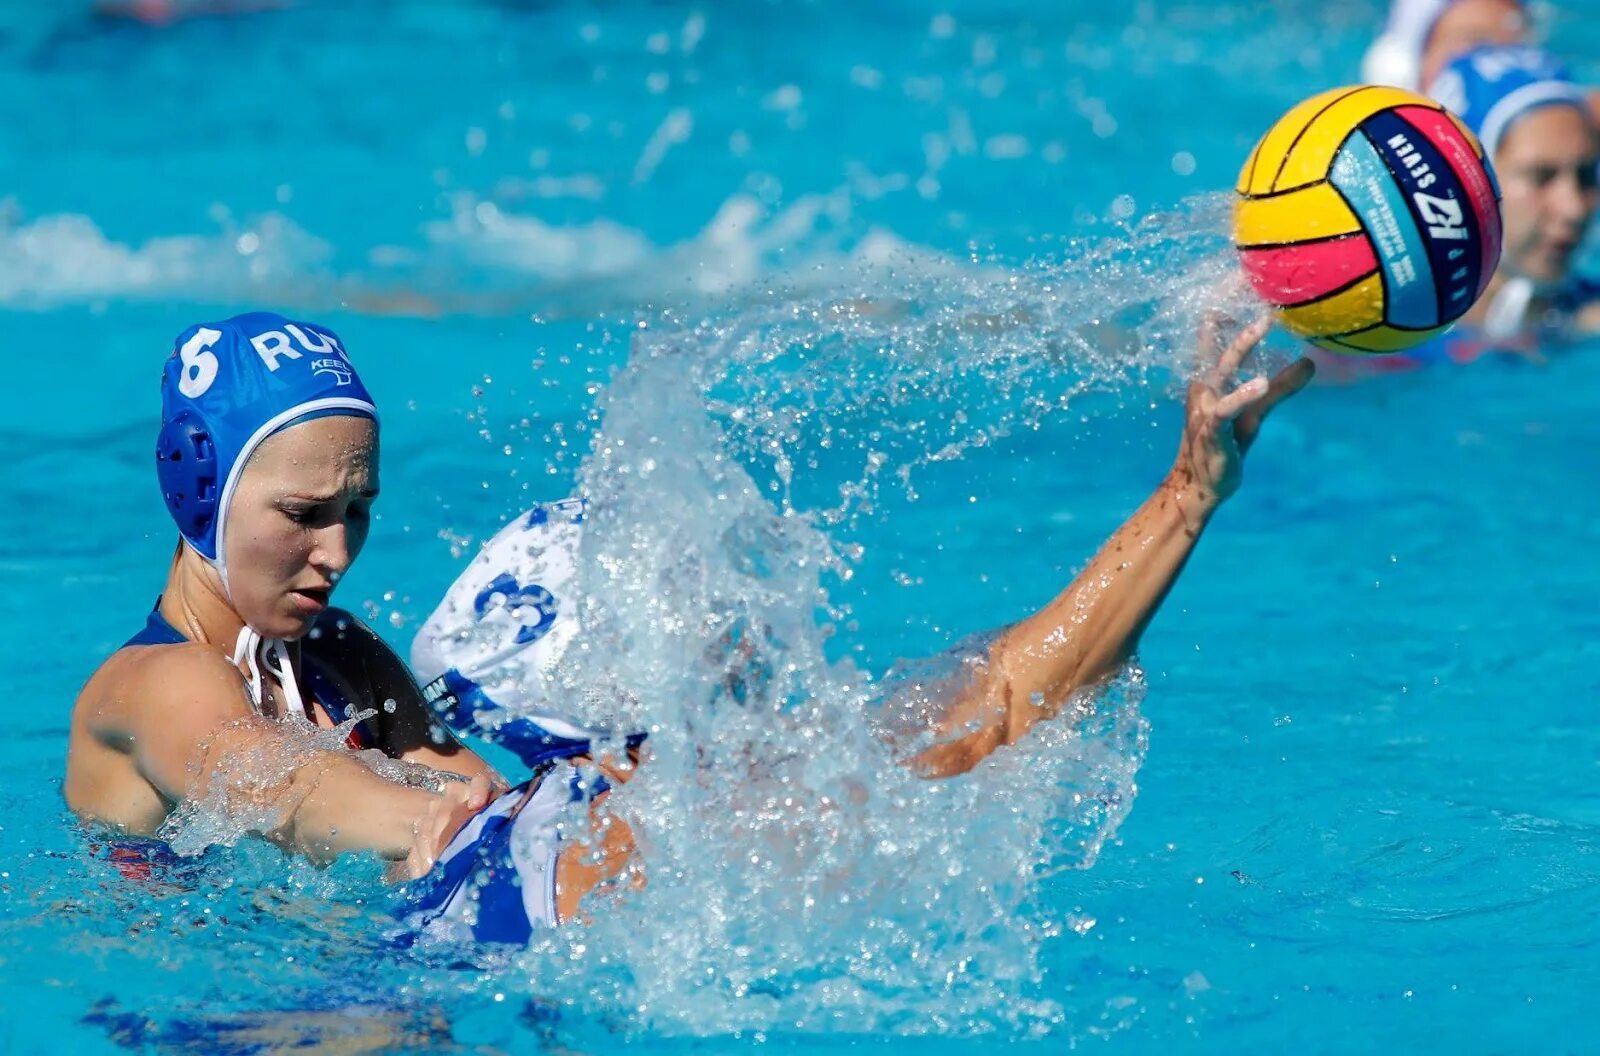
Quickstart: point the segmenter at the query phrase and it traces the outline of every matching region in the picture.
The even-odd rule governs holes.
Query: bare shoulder
[[[251,714],[241,674],[218,649],[198,643],[125,647],[106,660],[90,679],[75,704],[71,723],[64,794],[70,807],[82,817],[96,819],[132,832],[152,833],[181,794],[190,772],[196,748],[224,724]]]
[[[80,695],[76,710],[82,719],[92,724],[134,725],[149,708],[160,708],[166,721],[213,716],[221,722],[250,712],[241,673],[217,648],[203,643],[187,642],[179,644],[125,647],[114,654],[95,672]]]

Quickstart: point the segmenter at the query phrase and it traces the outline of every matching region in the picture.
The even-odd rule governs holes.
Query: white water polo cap
[[[1383,32],[1369,48],[1363,59],[1361,73],[1363,81],[1369,84],[1397,87],[1413,91],[1421,91],[1422,56],[1435,25],[1447,9],[1452,0],[1393,0]]]
[[[1424,57],[1435,30],[1445,14],[1457,0],[1392,0],[1384,30],[1363,57],[1361,72],[1364,83],[1397,87],[1413,91],[1422,91],[1427,87],[1422,82]],[[1527,18],[1528,13],[1522,0],[1510,0]]]
[[[578,550],[584,516],[584,501],[573,499],[534,507],[493,536],[447,591],[412,642],[411,661],[431,711],[458,732],[491,740],[513,751],[530,767],[551,759],[565,757],[610,734],[552,706],[555,674],[564,654],[580,631],[575,593]]]

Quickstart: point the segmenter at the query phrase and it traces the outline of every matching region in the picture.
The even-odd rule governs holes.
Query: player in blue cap
[[[1500,264],[1481,297],[1455,330],[1418,348],[1397,355],[1359,359],[1328,354],[1315,355],[1327,378],[1338,380],[1441,363],[1463,363],[1501,352],[1538,361],[1554,348],[1600,330],[1600,285],[1575,272],[1575,259],[1600,201],[1596,179],[1600,169],[1600,136],[1586,90],[1573,82],[1564,64],[1542,49],[1517,46],[1477,48],[1449,62],[1429,86],[1429,93],[1453,111],[1480,138],[1500,188],[1504,239]]]
[[[433,724],[413,676],[376,635],[330,604],[330,595],[361,549],[378,486],[378,414],[339,338],[325,328],[258,312],[181,333],[162,377],[163,419],[155,452],[164,499],[182,537],[148,624],[96,670],[73,707],[65,795],[76,814],[134,837],[154,837],[183,804],[200,801],[284,846],[323,861],[346,851],[371,851],[395,864],[391,874],[411,879],[396,908],[410,933],[515,943],[574,915],[584,894],[620,876],[633,857],[632,829],[599,806],[609,779],[626,780],[639,737],[614,737],[553,713],[496,731],[534,772],[509,790],[481,759]],[[1313,368],[1304,359],[1275,375],[1236,383],[1235,374],[1267,329],[1259,322],[1224,346],[1214,326],[1201,338],[1207,371],[1191,386],[1185,430],[1175,466],[1148,500],[1053,602],[995,637],[982,671],[951,686],[941,711],[927,717],[936,742],[905,764],[929,779],[959,776],[1115,673],[1126,662],[1216,509],[1238,487],[1243,456],[1271,408],[1306,385]],[[499,691],[490,659],[521,664],[529,648],[554,633],[559,602],[549,591],[490,575],[468,601],[488,648],[448,653],[471,674],[442,679],[440,692],[479,705],[473,686]],[[574,766],[604,739],[617,754],[593,768]],[[571,527],[583,516],[574,505],[549,516]]]
[[[363,546],[378,485],[378,411],[337,335],[322,327],[259,312],[189,328],[180,335],[162,376],[162,423],[155,452],[163,498],[181,534],[161,595],[144,628],[95,672],[75,705],[64,794],[74,811],[135,834],[153,834],[180,801],[220,795],[230,809],[254,811],[257,825],[280,842],[321,860],[356,847],[417,868],[430,863],[441,837],[486,803],[494,777],[485,762],[431,726],[404,666],[377,637],[346,612],[330,607],[330,595]],[[318,750],[314,728],[340,728],[349,743],[464,778],[429,789],[382,778],[353,754]]]
[[[1526,47],[1479,48],[1452,61],[1429,86],[1430,93],[1455,112],[1480,137],[1501,187],[1504,245],[1500,266],[1479,302],[1466,318],[1456,354],[1460,359],[1461,346],[1539,348],[1596,329],[1599,288],[1574,273],[1574,260],[1598,205],[1596,178],[1600,168],[1600,135],[1588,105],[1586,92],[1573,82],[1563,64],[1542,50]]]
[[[1573,275],[1573,261],[1597,206],[1596,176],[1600,166],[1600,138],[1583,89],[1574,83],[1563,65],[1547,53],[1531,47],[1477,49],[1455,60],[1430,84],[1430,92],[1463,119],[1478,135],[1493,164],[1502,192],[1504,247],[1500,269],[1470,319],[1494,336],[1508,334],[1518,327],[1592,328],[1593,320],[1585,314],[1597,290]]]

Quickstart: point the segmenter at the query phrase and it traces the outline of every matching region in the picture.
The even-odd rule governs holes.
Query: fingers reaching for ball
[[[1222,352],[1216,366],[1216,387],[1220,389],[1222,385],[1232,380],[1250,353],[1255,349],[1270,330],[1272,323],[1271,317],[1261,317],[1245,327]]]
[[[1223,336],[1233,325],[1219,313],[1209,313],[1202,323],[1196,350],[1202,366],[1189,390],[1187,422],[1179,456],[1180,475],[1220,502],[1238,487],[1242,457],[1258,435],[1264,418],[1280,403],[1305,387],[1314,373],[1313,363],[1304,357],[1270,377],[1260,375],[1238,383],[1238,374],[1273,324],[1270,318],[1257,319],[1228,339]]]
[[[1219,312],[1213,311],[1207,313],[1202,321],[1197,345],[1197,356],[1199,361],[1198,380],[1219,396],[1237,373],[1244,361],[1270,330],[1272,323],[1271,317],[1259,318],[1244,328],[1224,346],[1224,333],[1236,324]]]
[[[1315,363],[1308,358],[1303,357],[1276,373],[1256,398],[1235,417],[1235,438],[1242,451],[1248,449],[1258,434],[1262,423],[1276,406],[1305,387],[1315,374]],[[1265,381],[1258,377],[1255,381]]]
[[[1258,376],[1249,380],[1216,402],[1212,410],[1213,415],[1220,421],[1234,420],[1264,397],[1268,393],[1269,384],[1267,378]]]
[[[1315,374],[1315,365],[1309,358],[1302,357],[1294,363],[1280,370],[1270,378],[1258,376],[1242,383],[1232,391],[1217,398],[1211,410],[1218,421],[1236,421],[1235,435],[1242,449],[1253,440],[1267,414],[1281,402],[1304,388]],[[1245,327],[1217,357],[1216,365],[1208,373],[1205,383],[1214,393],[1219,393],[1237,374],[1250,354],[1270,330],[1273,322],[1270,317],[1262,317]],[[1219,347],[1220,317],[1212,315],[1203,326],[1202,346]]]

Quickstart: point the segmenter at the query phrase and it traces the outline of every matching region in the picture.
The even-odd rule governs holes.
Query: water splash
[[[516,971],[534,993],[636,1031],[699,1035],[743,1030],[1049,1033],[1069,1016],[1044,985],[1043,949],[1078,926],[1038,897],[1044,877],[1092,865],[1131,807],[1147,739],[1138,671],[1076,705],[1074,722],[1051,722],[958,780],[923,782],[900,764],[928,735],[903,717],[937,711],[942,694],[986,660],[983,637],[880,677],[838,654],[851,614],[839,588],[854,576],[862,552],[851,539],[891,485],[914,502],[918,469],[977,453],[1009,434],[1077,410],[1087,393],[1125,394],[1182,369],[1199,308],[1238,296],[1222,286],[1229,262],[1218,246],[1220,199],[1203,199],[1098,242],[1070,244],[1066,262],[939,269],[860,266],[821,285],[809,280],[689,326],[667,313],[637,333],[630,359],[600,394],[593,445],[577,481],[591,505],[578,556],[581,636],[570,646],[552,689],[568,710],[598,724],[651,731],[649,763],[609,803],[638,833],[646,886],[594,905],[592,927],[565,930],[520,959]],[[204,796],[177,814],[166,833],[180,849],[230,842],[266,824]],[[278,758],[250,760],[252,779],[290,772],[307,751],[338,747],[332,732],[294,741]]]
[[[1234,279],[1235,259],[1223,235],[1232,196],[1206,195],[1098,237],[1068,240],[1042,258],[1013,269],[985,263],[933,267],[926,259],[868,258],[824,278],[768,276],[769,296],[702,323],[676,339],[675,368],[689,372],[694,397],[718,422],[717,442],[746,463],[785,513],[812,510],[831,526],[871,512],[884,478],[896,479],[914,501],[916,471],[992,446],[1014,433],[1038,429],[1095,393],[1121,400],[1189,376],[1197,321],[1207,309],[1246,319],[1261,309]],[[641,355],[662,356],[661,344],[644,341]]]
[[[1200,307],[1238,296],[1224,286],[1227,258],[1214,253],[1218,201],[1208,199],[1076,252],[1071,262],[1014,271],[858,275],[846,292],[781,297],[690,328],[646,329],[600,399],[601,424],[578,481],[590,504],[578,561],[581,635],[569,648],[555,682],[570,711],[614,728],[650,730],[649,761],[609,802],[637,831],[647,886],[596,908],[592,927],[564,935],[524,962],[536,991],[626,1015],[627,1029],[698,1034],[739,1030],[1047,1033],[1066,1015],[1042,988],[1042,945],[1075,926],[1036,899],[1043,876],[1092,864],[1131,806],[1146,742],[1140,674],[1132,669],[1108,690],[1076,702],[1077,721],[1049,723],[957,780],[920,781],[901,762],[928,734],[898,720],[927,713],[987,656],[983,637],[880,678],[837,656],[831,642],[851,613],[836,597],[860,556],[849,537],[886,479],[907,485],[916,467],[965,455],[1068,409],[1086,392],[1118,390],[1183,361]]]
[[[597,921],[560,960],[532,962],[536,986],[580,990],[585,1004],[630,1009],[654,1030],[705,1032],[751,1029],[932,1031],[1043,1027],[1060,1013],[1038,994],[1038,945],[1052,924],[1029,904],[1037,868],[1067,856],[1088,865],[1129,804],[1144,735],[1135,691],[1101,701],[1099,729],[1056,727],[958,781],[924,782],[902,767],[880,721],[879,688],[851,663],[828,660],[828,579],[850,572],[830,538],[801,515],[776,509],[719,441],[672,352],[638,359],[609,390],[611,414],[584,476],[592,512],[584,538],[583,636],[568,653],[562,680],[590,713],[652,734],[649,764],[613,800],[638,831],[649,886],[595,912]]]
[[[660,245],[639,230],[603,217],[579,224],[560,224],[462,191],[451,198],[451,218],[423,224],[420,241],[338,247],[279,211],[239,219],[220,206],[213,210],[214,231],[165,235],[134,244],[110,238],[90,216],[70,212],[28,218],[14,199],[0,200],[0,305],[26,310],[153,299],[213,304],[270,301],[286,309],[322,311],[338,308],[383,315],[538,315],[543,318],[631,315],[643,309],[682,319],[716,313],[730,341],[749,328],[786,328],[798,340],[823,338],[830,331],[867,341],[874,333],[900,335],[886,356],[955,343],[955,362],[974,369],[1014,354],[1024,336],[1050,332],[1058,341],[1045,360],[1055,364],[1098,355],[1107,330],[1133,327],[1143,339],[1157,320],[1116,318],[1112,308],[1133,289],[1144,303],[1153,289],[1174,293],[1219,282],[1226,269],[1215,261],[1173,282],[1171,259],[1193,255],[1198,238],[1215,236],[1227,195],[1196,198],[1172,214],[1154,216],[1116,235],[1046,244],[1054,260],[1018,267],[948,254],[878,226],[865,226],[855,214],[857,193],[844,186],[830,193],[805,195],[777,210],[742,192],[726,199],[692,238]],[[359,271],[342,269],[337,258],[366,257]],[[913,305],[938,306],[915,311],[920,331],[902,316]],[[1102,296],[1122,282],[1125,292]]]

